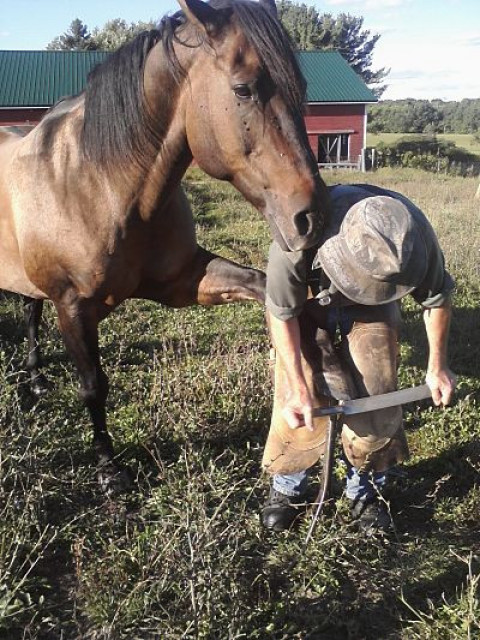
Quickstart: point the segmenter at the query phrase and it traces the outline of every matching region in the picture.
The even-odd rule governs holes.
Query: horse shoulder
[[[179,185],[167,197],[151,218],[150,223],[148,250],[144,262],[144,271],[152,278],[158,281],[165,281],[175,278],[193,259],[198,249],[194,219],[190,205],[183,188]]]

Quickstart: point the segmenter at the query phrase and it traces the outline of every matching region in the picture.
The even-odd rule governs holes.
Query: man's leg
[[[277,531],[289,528],[302,510],[308,483],[308,470],[318,461],[323,453],[328,422],[327,418],[314,418],[314,432],[310,433],[303,428],[292,430],[287,425],[281,411],[285,397],[289,392],[289,386],[286,365],[277,358],[272,349],[270,364],[274,386],[274,398],[270,430],[264,452],[263,461],[264,470],[271,475],[271,483],[270,494],[262,509],[261,520],[266,528]],[[319,382],[324,360],[324,346],[328,344],[328,349],[333,351],[333,347],[326,332],[317,327],[326,321],[326,312],[318,319],[314,319],[304,311],[299,318],[301,331],[302,365],[308,386],[317,406],[328,406],[330,394],[324,385]],[[324,344],[317,343],[317,332],[322,332]]]
[[[386,481],[385,471],[407,457],[408,450],[402,424],[402,411],[400,406],[368,414],[346,417],[341,437],[349,466],[346,493],[351,502],[352,515],[358,519],[359,526],[368,533],[390,528],[391,520],[385,501],[381,499],[381,490]],[[397,385],[397,333],[399,316],[397,302],[377,307],[353,307],[349,312],[352,318],[352,326],[342,343],[342,356],[354,382],[359,397],[384,393],[395,390]]]
[[[355,467],[348,465],[345,495],[354,503],[362,501],[363,502],[370,500],[376,496],[386,484],[386,474],[383,472],[360,473]]]
[[[289,474],[275,474],[272,479],[272,486],[276,491],[280,492],[289,497],[300,498],[305,495],[308,483],[308,475],[306,470],[305,470]]]

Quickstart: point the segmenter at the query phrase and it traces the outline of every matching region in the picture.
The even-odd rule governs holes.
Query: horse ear
[[[178,0],[178,2],[189,22],[190,22],[208,34],[210,31],[212,26],[215,25],[217,12],[208,4],[202,0]]]
[[[275,17],[279,17],[278,16],[277,8],[275,0],[260,0],[260,4],[264,5],[264,6],[272,12]]]

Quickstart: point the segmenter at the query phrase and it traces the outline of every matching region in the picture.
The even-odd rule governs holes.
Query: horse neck
[[[177,46],[176,53],[185,75],[176,77],[167,59],[162,42],[158,42],[148,54],[144,71],[144,86],[145,102],[156,128],[154,132],[159,143],[151,160],[148,164],[149,168],[146,172],[137,174],[140,210],[142,217],[146,218],[159,209],[161,203],[178,184],[193,159],[187,141],[184,109],[180,108],[183,89],[188,82],[187,75],[195,49]]]

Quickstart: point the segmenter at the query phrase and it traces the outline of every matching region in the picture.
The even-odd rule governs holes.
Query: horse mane
[[[148,169],[148,161],[161,145],[166,125],[151,116],[145,106],[143,90],[143,71],[148,53],[158,42],[162,42],[169,70],[177,83],[186,75],[175,55],[173,43],[179,40],[178,34],[187,23],[183,12],[179,11],[175,15],[163,17],[158,29],[142,32],[132,41],[121,47],[90,73],[85,93],[85,115],[81,142],[85,156],[101,166],[127,167],[132,163]],[[225,24],[233,12],[247,38],[256,51],[266,72],[270,77],[288,108],[295,114],[301,110],[306,87],[288,36],[270,10],[260,3],[249,0],[211,0],[210,5],[223,13]],[[198,47],[204,43],[199,40]]]
[[[85,91],[85,109],[83,129],[81,142],[86,156],[94,162],[104,166],[115,164],[126,165],[131,161],[141,165],[147,149],[153,148],[158,134],[143,102],[143,71],[148,53],[162,36],[158,30],[141,32],[135,39],[121,47],[90,73]]]

